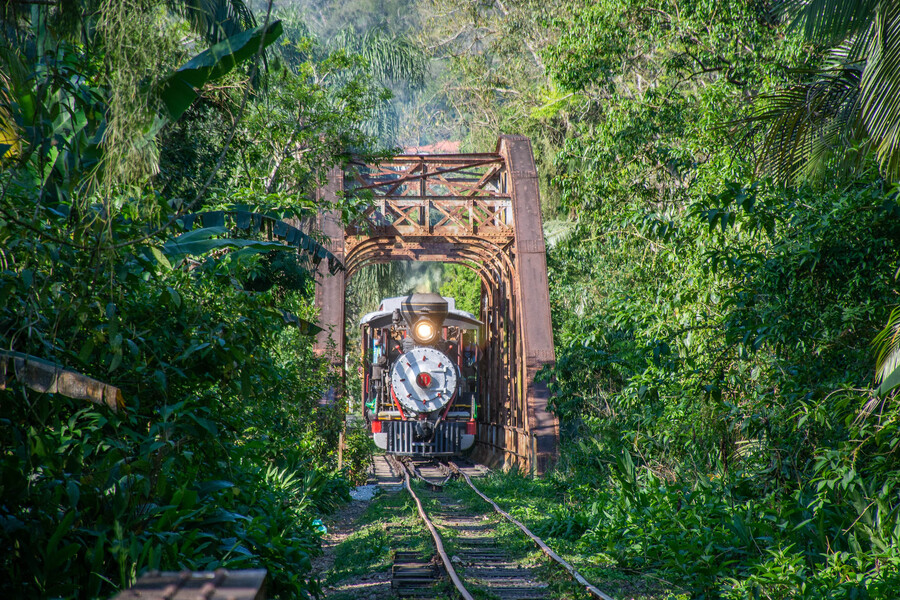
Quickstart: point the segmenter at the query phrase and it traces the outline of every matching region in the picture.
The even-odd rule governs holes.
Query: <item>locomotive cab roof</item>
[[[360,326],[369,325],[376,328],[391,327],[394,310],[399,310],[403,313],[408,311],[409,305],[416,302],[418,294],[388,298],[382,300],[379,310],[367,314],[361,319]],[[470,313],[455,308],[455,299],[447,297],[428,294],[437,298],[441,298],[446,302],[447,316],[443,318],[442,327],[456,327],[462,329],[478,329],[483,323]]]

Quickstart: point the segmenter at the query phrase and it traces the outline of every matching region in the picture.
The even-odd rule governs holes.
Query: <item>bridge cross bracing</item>
[[[534,378],[539,370],[555,360],[538,183],[530,141],[523,136],[500,136],[494,153],[395,156],[376,165],[352,165],[347,171],[333,170],[319,196],[326,203],[344,192],[370,196],[371,203],[360,221],[345,227],[336,213],[325,213],[318,224],[329,240],[329,248],[347,269],[333,276],[320,271],[316,297],[324,330],[316,340],[317,351],[331,354],[335,370],[344,369],[344,297],[347,279],[367,265],[397,260],[429,261],[459,263],[475,271],[482,281],[481,338],[485,343],[480,366],[480,408],[477,421],[476,458],[543,473],[557,456],[558,424],[548,407],[548,387]]]

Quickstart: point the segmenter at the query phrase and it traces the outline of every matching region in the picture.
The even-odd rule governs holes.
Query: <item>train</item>
[[[483,323],[470,313],[456,309],[454,299],[433,293],[414,293],[410,295],[383,299],[377,311],[366,314],[360,321],[363,366],[362,399],[363,417],[370,427],[375,445],[391,454],[428,457],[458,455],[471,448],[475,440],[478,403],[479,337]]]

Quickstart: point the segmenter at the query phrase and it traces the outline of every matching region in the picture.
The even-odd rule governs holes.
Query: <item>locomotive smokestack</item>
[[[413,293],[403,300],[402,307],[403,316],[407,323],[411,327],[422,318],[426,318],[433,324],[435,328],[440,328],[448,314],[448,302],[442,297],[435,293]]]

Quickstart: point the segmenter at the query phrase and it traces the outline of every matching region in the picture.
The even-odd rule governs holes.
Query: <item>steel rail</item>
[[[472,482],[469,476],[457,467],[455,463],[449,461],[447,464],[457,473],[463,476],[468,484],[482,499],[491,504],[495,511],[515,525],[538,545],[544,553],[559,564],[577,581],[587,589],[594,596],[603,600],[614,600],[613,598],[598,589],[589,582],[569,563],[557,554],[542,540],[534,534],[524,525],[501,508],[492,500],[480,491]]]
[[[451,580],[464,600],[475,600],[466,588],[453,566],[451,561],[444,548],[441,537],[437,530],[427,515],[420,500],[411,487],[410,476],[410,472],[406,465],[400,461],[396,461],[402,468],[404,475],[405,487],[415,502],[419,515],[425,523],[431,534],[435,544],[436,549],[445,568]]]

